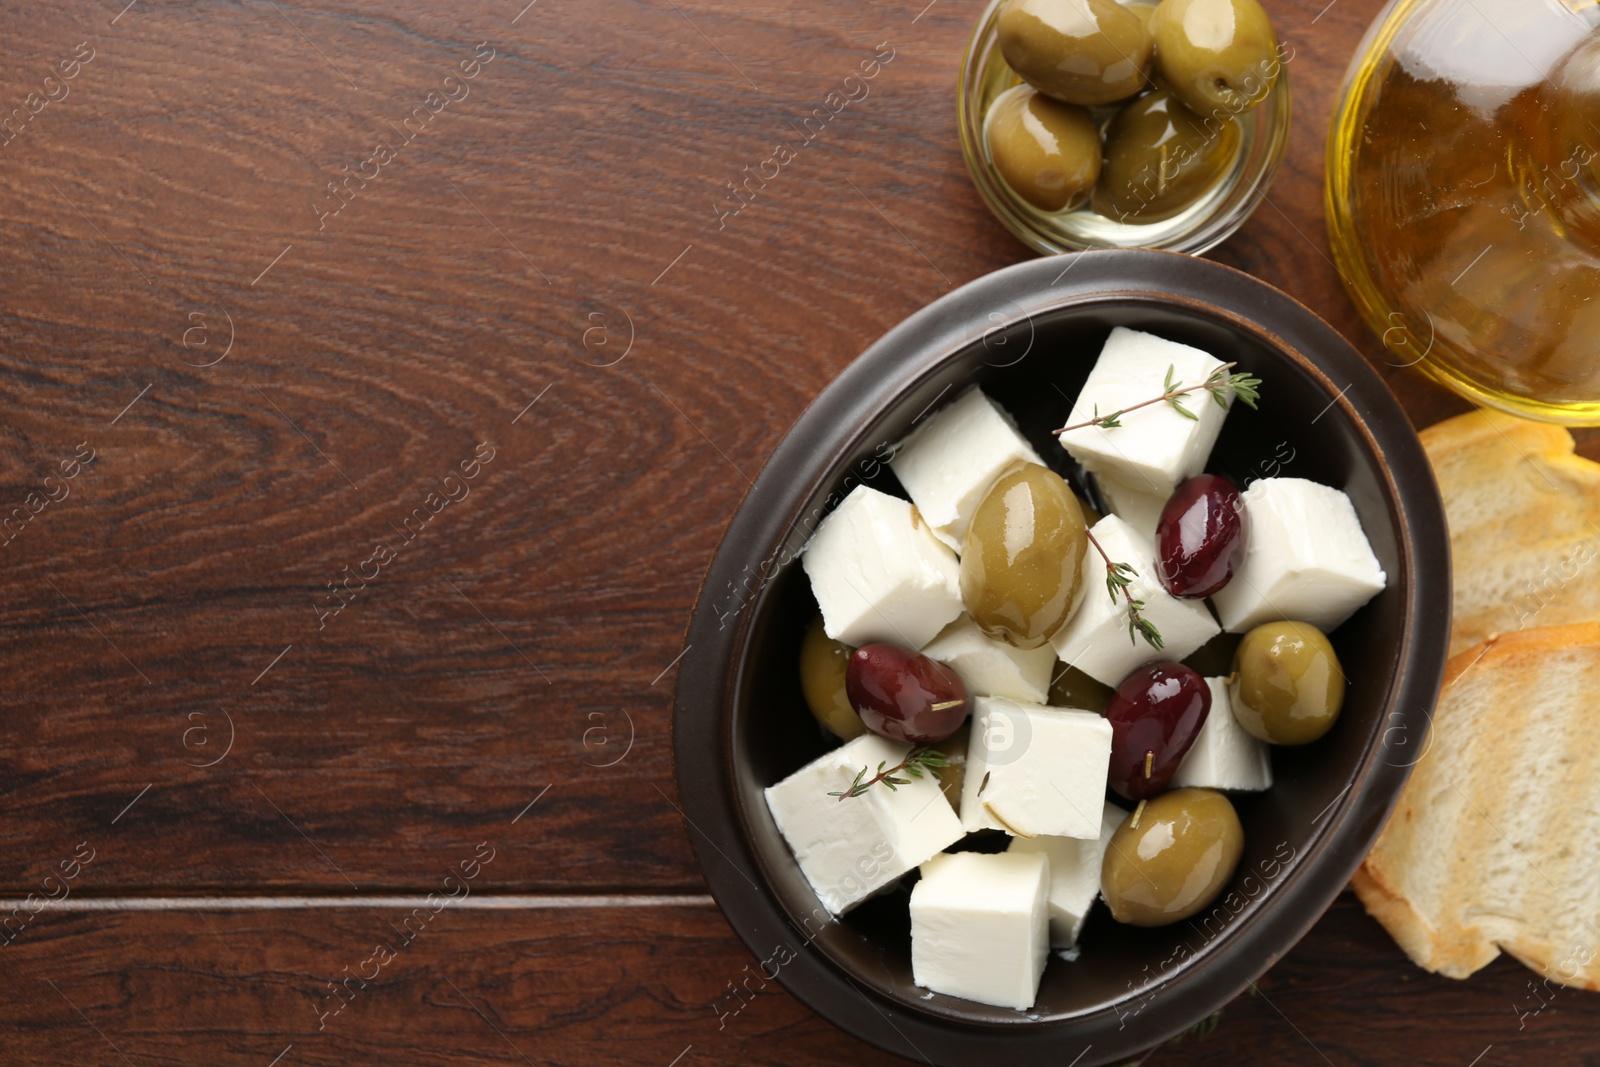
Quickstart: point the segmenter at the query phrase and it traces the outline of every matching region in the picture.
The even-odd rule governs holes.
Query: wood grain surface
[[[874,338],[934,297],[1027,254],[982,209],[956,149],[954,79],[979,0],[485,2],[457,4],[113,1],[6,5],[0,63],[0,407],[0,892],[16,903],[87,848],[67,901],[30,915],[0,951],[0,1062],[152,1063],[808,1062],[883,1061],[771,986],[722,1027],[714,1005],[752,959],[708,902],[683,828],[675,809],[669,751],[670,688],[699,579],[751,477],[809,399]],[[1525,973],[1506,963],[1465,984],[1417,973],[1347,896],[1208,1040],[1160,1052],[1159,1062],[1238,1062],[1242,1050],[1287,1062],[1432,1063],[1573,1061],[1595,1008],[1569,991],[1517,1030]],[[1341,76],[1377,0],[1268,4],[1292,59],[1295,128],[1269,199],[1214,257],[1276,283],[1326,318],[1380,366],[1419,426],[1465,407],[1389,354],[1356,318],[1329,259],[1321,206],[1324,139]],[[374,933],[406,913],[377,894],[427,894],[486,845],[471,905],[448,910],[320,1033],[328,982],[370,958]],[[878,78],[735,214],[727,192],[868,56],[884,57]]]
[[[405,946],[397,934],[412,912],[401,907],[57,913],[6,949],[6,979],[0,982],[1,1058],[7,1063],[268,1065],[358,1063],[640,1065],[906,1063],[843,1034],[767,980],[711,904],[659,899],[644,906],[534,907],[511,910],[446,907]],[[1523,967],[1504,957],[1466,983],[1424,974],[1400,960],[1390,940],[1346,892],[1317,927],[1249,992],[1229,1006],[1211,1035],[1162,1048],[1148,1062],[1154,1065],[1331,1064],[1348,1067],[1589,1062],[1600,1006],[1591,994],[1540,985]],[[373,955],[377,942],[393,948],[393,959]]]

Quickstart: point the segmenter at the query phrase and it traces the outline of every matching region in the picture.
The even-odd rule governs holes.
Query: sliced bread
[[[1365,906],[1419,967],[1461,979],[1486,965],[1504,950],[1544,976],[1578,987],[1600,990],[1600,881],[1595,842],[1600,842],[1600,715],[1595,714],[1595,694],[1600,693],[1600,626],[1592,623],[1508,633],[1451,659],[1426,746],[1385,829],[1351,883]]]
[[[1420,434],[1441,490],[1449,523],[1454,575],[1454,604],[1450,654],[1470,649],[1493,636],[1533,627],[1600,620],[1600,479],[1600,465],[1575,455],[1573,438],[1565,428],[1477,410],[1434,425]]]

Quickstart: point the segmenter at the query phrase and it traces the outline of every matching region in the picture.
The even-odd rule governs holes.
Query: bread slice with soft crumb
[[[1438,423],[1420,434],[1443,496],[1449,526],[1453,561],[1454,608],[1450,650],[1453,655],[1497,635],[1534,627],[1600,621],[1600,465],[1575,455],[1573,438],[1567,429],[1494,412],[1476,411]]]
[[[1391,818],[1351,883],[1364,905],[1419,967],[1463,979],[1506,951],[1545,977],[1582,988],[1600,989],[1600,713],[1600,625],[1588,623],[1508,633],[1452,658],[1426,744]]]

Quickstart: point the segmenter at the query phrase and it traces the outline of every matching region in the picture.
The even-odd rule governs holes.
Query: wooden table
[[[735,1015],[724,996],[754,962],[707,895],[674,801],[668,718],[687,617],[708,560],[749,479],[807,401],[875,336],[952,287],[1026,256],[979,205],[956,149],[953,81],[979,0],[826,0],[804,5],[695,0],[442,4],[162,3],[14,4],[5,22],[0,229],[8,255],[0,304],[0,427],[4,528],[0,836],[0,1062],[106,1064],[897,1063],[849,1038],[770,983]],[[1348,895],[1209,1037],[1159,1052],[1159,1064],[1572,1062],[1600,1015],[1600,1000],[1565,990],[1536,1016],[1527,971],[1504,959],[1464,984],[1418,972]],[[1328,259],[1321,205],[1324,137],[1339,80],[1376,0],[1272,6],[1294,58],[1295,134],[1269,200],[1216,257],[1282,285],[1366,349],[1423,425],[1463,406],[1397,363],[1357,320]],[[734,215],[728,192],[873,53],[891,54],[875,81]]]

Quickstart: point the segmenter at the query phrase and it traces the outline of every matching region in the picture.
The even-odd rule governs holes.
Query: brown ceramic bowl
[[[1048,1063],[1060,1067],[1112,1062],[1178,1033],[1227,1003],[1292,947],[1339,893],[1380,829],[1414,761],[1442,678],[1450,616],[1449,551],[1441,502],[1420,442],[1391,392],[1357,352],[1314,314],[1276,289],[1227,267],[1169,252],[1107,250],[1026,262],[986,276],[933,303],[885,335],[826,388],[778,446],[729,526],[700,593],[678,682],[674,717],[676,776],[691,834],[713,894],[766,972],[834,1024],[884,1049],[930,1064]],[[1187,922],[1155,930],[1118,926],[1100,905],[1085,927],[1077,961],[1050,960],[1033,1010],[1023,1013],[930,993],[911,982],[907,885],[829,922],[772,821],[761,792],[828,748],[799,693],[797,657],[803,631],[816,609],[797,557],[817,519],[856,483],[901,492],[882,456],[925,414],[975,382],[1014,414],[1039,453],[1071,480],[1077,473],[1047,431],[1061,424],[1112,326],[1136,326],[1207,350],[1264,379],[1259,412],[1238,405],[1229,417],[1208,468],[1242,482],[1271,473],[1310,478],[1348,492],[1390,585],[1332,635],[1350,682],[1343,714],[1330,734],[1311,746],[1273,750],[1274,789],[1236,801],[1247,842],[1235,879],[1212,909]]]

